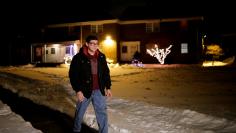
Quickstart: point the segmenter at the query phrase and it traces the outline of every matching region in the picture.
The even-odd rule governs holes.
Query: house
[[[71,60],[73,56],[77,53],[79,48],[81,47],[80,44],[79,40],[75,40],[76,41],[53,42],[47,43],[35,43],[31,45],[31,62],[34,63],[70,63]]]
[[[195,16],[191,17],[173,17],[153,19],[130,19],[132,20],[124,19],[96,20],[92,21],[85,21],[68,23],[64,23],[54,24],[48,25],[43,29],[45,38],[48,40],[52,40],[62,38],[65,40],[58,40],[61,42],[68,40],[77,41],[80,48],[84,44],[86,36],[91,34],[99,36],[99,47],[101,51],[105,53],[108,59],[113,62],[131,62],[132,59],[135,52],[139,51],[141,55],[141,59],[143,63],[160,63],[155,58],[151,56],[147,53],[147,49],[151,49],[157,47],[163,51],[171,45],[170,52],[166,57],[165,63],[169,64],[174,63],[196,63],[200,60],[202,52],[201,33],[201,26],[204,20],[203,16]],[[66,54],[65,49],[69,45],[65,43],[58,43],[62,45],[59,51],[53,49],[56,45],[42,44],[37,44],[32,45],[32,54],[33,62],[37,61],[48,62],[62,62],[62,57]],[[65,53],[57,55],[58,51]],[[60,60],[55,59],[60,57]],[[50,56],[47,54],[51,54]]]

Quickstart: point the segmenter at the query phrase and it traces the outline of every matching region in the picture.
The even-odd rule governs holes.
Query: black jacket
[[[83,48],[81,48],[79,53],[78,53],[74,56],[70,65],[69,76],[69,77],[72,87],[76,92],[81,91],[87,99],[88,98],[91,96],[92,92],[92,80],[91,63],[89,59],[83,52]],[[97,61],[98,59],[98,76],[99,88],[102,94],[105,95],[105,88],[109,90],[111,86],[110,71],[108,67],[105,55],[99,51]]]

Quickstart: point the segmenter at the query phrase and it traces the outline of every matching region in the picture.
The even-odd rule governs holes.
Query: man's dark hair
[[[86,42],[88,43],[92,40],[98,40],[97,36],[91,35],[90,35],[86,37]]]

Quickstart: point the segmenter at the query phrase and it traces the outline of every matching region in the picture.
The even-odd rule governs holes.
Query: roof
[[[47,25],[48,28],[54,28],[63,27],[74,26],[91,25],[108,24],[114,23],[123,25],[126,24],[138,24],[145,23],[162,22],[174,22],[184,20],[202,20],[203,22],[204,18],[205,17],[199,16],[195,16],[197,17],[187,17],[171,18],[167,18],[151,19],[129,20],[121,20],[117,19],[105,20],[99,20],[89,21],[79,22],[63,23]]]

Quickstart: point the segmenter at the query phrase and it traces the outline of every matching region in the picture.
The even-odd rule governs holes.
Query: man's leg
[[[81,102],[78,102],[76,106],[75,117],[74,122],[74,126],[73,131],[76,132],[80,132],[81,128],[81,126],[83,119],[84,114],[91,100],[92,99],[83,98],[85,99]]]
[[[100,91],[101,90],[94,90],[92,96],[92,101],[96,116],[99,128],[99,133],[108,133],[108,124],[107,111],[105,96],[102,95]]]

